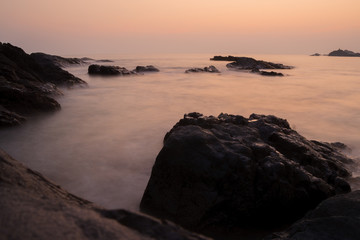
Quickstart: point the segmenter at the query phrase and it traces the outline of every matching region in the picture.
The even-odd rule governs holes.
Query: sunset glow
[[[321,51],[326,53],[335,48],[350,48],[359,52],[357,44],[360,34],[360,22],[358,11],[360,7],[360,2],[356,0],[348,0],[314,1],[306,0],[297,2],[281,0],[268,1],[204,0],[193,1],[187,0],[180,1],[148,0],[121,1],[113,0],[100,1],[94,0],[87,1],[81,0],[75,1],[15,0],[1,3],[0,13],[1,41],[14,43],[22,46],[29,51],[35,51],[40,50],[57,53],[84,52],[110,52],[114,51],[130,53],[141,52],[226,52],[311,53],[315,51]]]

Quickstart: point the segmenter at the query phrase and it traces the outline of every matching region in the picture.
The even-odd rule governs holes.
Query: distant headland
[[[352,51],[347,50],[343,50],[340,49],[330,52],[328,56],[337,56],[352,57],[360,57],[360,53],[356,53]]]
[[[328,54],[323,54],[323,56],[332,56],[349,57],[360,57],[360,53],[358,53],[348,50],[343,50],[339,48],[338,50],[335,50],[331,52]],[[321,54],[317,53],[313,54],[310,56],[322,56]]]

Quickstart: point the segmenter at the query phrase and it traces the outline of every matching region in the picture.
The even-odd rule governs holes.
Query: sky
[[[360,0],[354,0],[232,0],[184,0],[178,1],[158,0],[22,0],[0,0],[0,42],[7,42],[23,48],[27,52],[42,52],[67,55],[76,54],[136,54],[167,53],[203,53],[226,54],[254,53],[259,54],[299,54],[326,53],[339,48],[360,52]]]

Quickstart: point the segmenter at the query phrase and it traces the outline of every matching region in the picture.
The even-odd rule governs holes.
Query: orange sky
[[[18,0],[2,1],[0,6],[0,41],[13,43],[30,52],[43,51],[62,54],[80,53],[122,53],[181,52],[236,53],[309,53],[318,52],[325,53],[338,48],[345,48],[360,52],[359,40],[360,36],[360,0],[304,0],[300,1],[282,0],[197,0],[168,1],[162,0],[78,0],[74,1],[66,0]]]

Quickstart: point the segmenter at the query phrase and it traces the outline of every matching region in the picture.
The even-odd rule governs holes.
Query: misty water
[[[57,99],[62,104],[62,110],[55,113],[31,118],[22,127],[1,130],[0,146],[11,155],[28,166],[40,172],[69,191],[75,194],[108,208],[122,208],[137,210],[157,155],[161,148],[163,137],[185,113],[196,111],[208,115],[217,115],[222,112],[241,115],[248,117],[251,113],[270,114],[287,119],[292,127],[307,138],[328,142],[341,141],[352,148],[351,156],[358,157],[360,153],[360,58],[318,57],[287,55],[253,55],[254,58],[296,66],[291,70],[280,70],[287,76],[283,77],[267,77],[244,72],[231,71],[226,68],[226,62],[216,62],[208,60],[213,55],[163,55],[147,57],[141,56],[93,56],[97,58],[105,58],[115,60],[111,64],[133,69],[138,65],[154,65],[160,69],[160,73],[147,73],[143,75],[123,77],[88,77],[86,65],[66,68],[70,72],[88,82],[88,87],[64,90],[64,96]],[[185,70],[192,67],[204,67],[214,64],[222,73],[218,74],[206,73],[184,74]],[[359,176],[355,168],[354,176]]]

